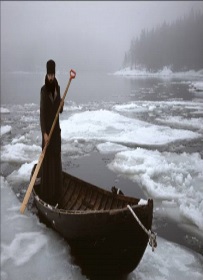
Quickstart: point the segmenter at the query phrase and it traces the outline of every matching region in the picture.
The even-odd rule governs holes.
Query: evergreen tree
[[[126,52],[123,64],[124,67],[128,66],[133,67],[143,67],[150,71],[156,71],[161,69],[165,66],[170,66],[173,71],[184,71],[192,69],[196,70],[203,69],[203,14],[199,13],[199,12],[195,14],[193,10],[191,10],[190,14],[169,25],[165,22],[160,26],[150,31],[144,29],[142,30],[139,38],[131,40],[130,48],[128,52]]]

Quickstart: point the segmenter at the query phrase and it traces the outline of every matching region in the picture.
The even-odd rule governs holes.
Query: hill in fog
[[[203,69],[203,52],[202,54],[203,46],[203,14],[191,12],[189,15],[185,16],[171,24],[166,24],[166,21],[160,26],[155,29],[150,30],[150,31],[143,29],[139,38],[132,40],[129,51],[125,53],[125,59],[124,57],[123,67],[140,68],[145,68],[150,71],[156,71],[161,69],[165,66],[170,66],[171,70],[175,71],[198,70]]]

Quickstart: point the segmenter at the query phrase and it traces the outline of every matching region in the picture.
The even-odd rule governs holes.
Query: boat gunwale
[[[57,206],[51,205],[46,202],[40,198],[35,189],[35,187],[39,187],[40,183],[35,185],[32,191],[33,191],[34,197],[41,206],[46,208],[48,210],[60,215],[80,215],[101,214],[105,214],[114,215],[119,214],[123,212],[129,212],[129,210],[127,207],[128,203],[130,205],[132,209],[137,210],[135,209],[146,208],[150,209],[151,205],[150,201],[154,202],[153,201],[153,199],[149,198],[150,199],[146,200],[146,204],[138,204],[140,200],[139,198],[123,195],[117,194],[113,194],[110,190],[104,189],[77,177],[69,173],[63,171],[63,179],[64,181],[66,177],[80,184],[80,183],[88,185],[88,187],[93,189],[97,191],[99,193],[101,193],[107,197],[114,197],[118,199],[126,202],[126,206],[122,208],[103,209],[98,210],[94,209],[79,210],[77,209],[75,210],[71,209],[57,208]]]
[[[39,203],[44,207],[57,214],[77,215],[100,214],[105,214],[109,213],[109,215],[114,215],[119,214],[123,212],[129,211],[130,210],[126,207],[118,209],[97,210],[92,210],[94,209],[88,210],[77,210],[61,209],[53,206],[45,202],[41,199],[39,197],[34,190],[34,196],[38,203]],[[149,202],[152,199],[148,199],[147,204],[138,204],[130,205],[133,210],[143,208],[150,207]]]

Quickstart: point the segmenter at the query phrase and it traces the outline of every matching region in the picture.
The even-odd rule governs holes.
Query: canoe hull
[[[102,275],[119,275],[128,274],[136,268],[142,258],[148,243],[148,236],[143,230],[134,218],[132,214],[127,207],[120,209],[111,209],[102,211],[90,210],[83,211],[58,209],[48,205],[40,199],[37,194],[37,189],[40,186],[34,186],[34,192],[35,202],[41,218],[49,225],[62,235],[68,242],[71,247],[72,254],[75,256],[76,263],[80,264],[85,274]],[[145,227],[149,230],[152,224],[153,204],[153,200],[148,200],[147,204],[142,206],[132,205],[134,211]],[[129,197],[129,202],[133,203]],[[127,199],[125,196],[123,199]]]

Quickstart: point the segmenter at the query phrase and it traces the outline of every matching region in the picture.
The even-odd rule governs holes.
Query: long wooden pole
[[[60,112],[62,107],[67,93],[72,79],[74,79],[76,75],[76,73],[75,71],[71,69],[70,72],[70,76],[69,81],[65,90],[64,94],[62,98],[58,109],[53,123],[48,137],[48,141],[47,141],[39,158],[38,163],[36,167],[33,175],[29,185],[23,201],[20,208],[20,212],[23,214],[27,205],[29,199],[34,185],[39,171],[43,161],[46,151],[47,148],[53,132]]]

